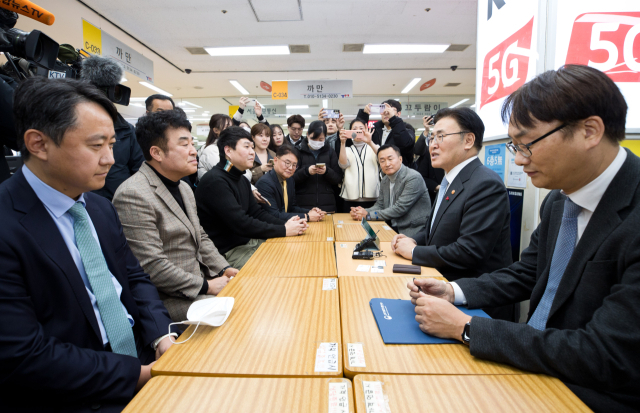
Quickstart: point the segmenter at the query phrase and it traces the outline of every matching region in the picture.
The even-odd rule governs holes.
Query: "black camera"
[[[59,49],[59,44],[43,33],[37,30],[28,33],[18,29],[13,28],[19,16],[15,13],[4,9],[0,9],[0,51],[5,53],[7,59],[13,62],[12,57],[22,58],[39,67],[49,70],[53,70],[55,66]]]

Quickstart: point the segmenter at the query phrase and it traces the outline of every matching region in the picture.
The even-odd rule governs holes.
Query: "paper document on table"
[[[348,343],[348,351],[349,367],[366,367],[362,343]]]
[[[348,387],[348,383],[329,383],[329,413],[349,413],[349,406]]]
[[[384,273],[384,267],[380,266],[372,266],[371,269],[371,273]]]
[[[382,388],[382,383],[377,381],[363,381],[363,389],[365,402],[366,412],[369,413],[390,413],[388,402],[385,398]]]
[[[330,278],[328,279],[323,279],[323,290],[335,290],[337,287],[337,279],[335,278]]]
[[[358,267],[356,269],[357,272],[369,272],[370,268],[370,266],[368,265],[358,265]]]
[[[374,265],[376,266],[380,266],[385,267],[386,265],[386,261],[384,260],[374,260]]]
[[[320,343],[316,353],[315,372],[338,372],[338,343]]]
[[[386,225],[385,226],[384,224],[383,229],[388,230],[392,230],[392,228]]]

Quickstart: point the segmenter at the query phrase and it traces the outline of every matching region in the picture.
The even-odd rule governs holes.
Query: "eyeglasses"
[[[451,135],[460,134],[471,133],[468,131],[459,131],[461,132],[457,132],[445,134],[431,135],[428,140],[428,145],[430,146],[434,144],[434,142],[435,142],[439,144],[443,142],[444,137]]]
[[[289,161],[285,160],[282,160],[282,161],[285,167],[285,169],[289,169],[291,168],[296,169],[298,164],[297,163],[293,163]]]
[[[567,126],[567,124],[563,124],[558,127],[538,138],[528,144],[513,144],[513,138],[510,138],[512,141],[506,144],[507,149],[515,156],[519,152],[525,157],[529,157],[532,155],[530,147],[534,144],[562,129]]]

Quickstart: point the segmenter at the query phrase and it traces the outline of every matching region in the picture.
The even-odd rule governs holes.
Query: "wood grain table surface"
[[[351,378],[357,374],[364,373],[387,374],[442,374],[459,375],[508,374],[525,374],[522,371],[510,366],[475,358],[470,355],[469,348],[462,344],[396,345],[388,345],[383,342],[369,303],[372,298],[410,299],[406,285],[413,277],[347,277],[339,278],[340,304],[345,376]],[[350,367],[347,356],[348,343],[362,343],[366,367]]]
[[[353,250],[358,242],[335,242],[338,277],[347,276],[367,276],[371,277],[382,276],[398,276],[405,277],[410,276],[414,277],[414,275],[397,273],[393,273],[393,265],[397,264],[412,265],[412,262],[396,254],[392,251],[390,242],[380,242],[382,257],[374,258],[374,260],[361,260],[352,258]],[[383,268],[384,273],[360,272],[355,270],[360,265],[374,266],[376,260],[379,261],[385,261],[385,265]],[[442,277],[442,274],[438,272],[435,268],[425,267],[419,267],[421,270],[421,275],[415,275],[415,277]]]
[[[334,227],[332,223],[332,219],[329,217],[325,217],[322,221],[309,223],[309,227],[303,235],[288,237],[273,238],[267,239],[266,243],[294,243],[317,242],[330,242],[334,241]]]
[[[225,377],[193,377],[162,376],[152,378],[126,408],[123,413],[203,413],[207,412],[226,413],[271,413],[296,412],[325,413],[329,411],[329,395],[330,383],[344,383],[347,387],[349,412],[355,413],[352,384],[350,380],[342,378],[251,378]]]
[[[361,223],[352,221],[349,223],[334,225],[335,229],[335,240],[338,242],[358,242],[363,240],[367,236],[366,231],[362,228]],[[390,242],[397,233],[384,222],[378,222],[368,221],[369,224],[376,233],[381,242]]]
[[[349,213],[337,213],[331,215],[333,222],[334,225],[338,224],[355,223],[355,222]]]
[[[356,403],[356,412],[367,413],[365,399],[363,382],[381,382],[384,399],[388,401],[388,413],[419,412],[447,413],[458,412],[472,413],[479,412],[537,412],[591,412],[589,408],[558,379],[543,375],[526,374],[520,375],[482,375],[478,376],[434,375],[359,375],[353,381]]]
[[[238,273],[238,277],[337,277],[337,271],[334,248],[334,242],[302,242],[300,243],[263,243]]]
[[[200,326],[190,339],[183,344],[174,344],[153,366],[152,375],[230,376],[297,377],[342,377],[342,356],[339,350],[338,372],[315,372],[316,353],[321,343],[336,343],[341,350],[340,312],[338,290],[323,290],[323,278],[273,278],[269,280],[237,277],[229,283],[218,296],[235,298],[234,308],[225,323],[219,327]],[[184,341],[192,332],[194,326],[190,326],[177,341]]]

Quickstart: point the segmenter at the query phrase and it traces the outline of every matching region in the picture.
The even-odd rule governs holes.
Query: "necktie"
[[[283,180],[283,194],[284,198],[285,212],[287,212],[288,208],[288,202],[287,185],[286,180]]]
[[[442,181],[440,185],[440,189],[439,189],[437,202],[434,209],[433,214],[433,219],[432,219],[430,228],[432,228],[434,222],[439,208],[442,201],[446,192],[447,192],[448,184],[449,184],[445,176]]]
[[[92,291],[96,298],[99,311],[113,353],[122,354],[137,357],[137,351],[131,325],[124,311],[111,278],[107,264],[99,245],[93,235],[89,224],[87,212],[82,204],[77,202],[68,211],[74,219],[74,231],[76,242]]]
[[[552,258],[548,281],[543,295],[541,300],[528,323],[531,326],[539,330],[545,329],[552,304],[559,285],[575,247],[577,236],[577,218],[582,208],[573,202],[567,197],[564,206],[562,221]]]

